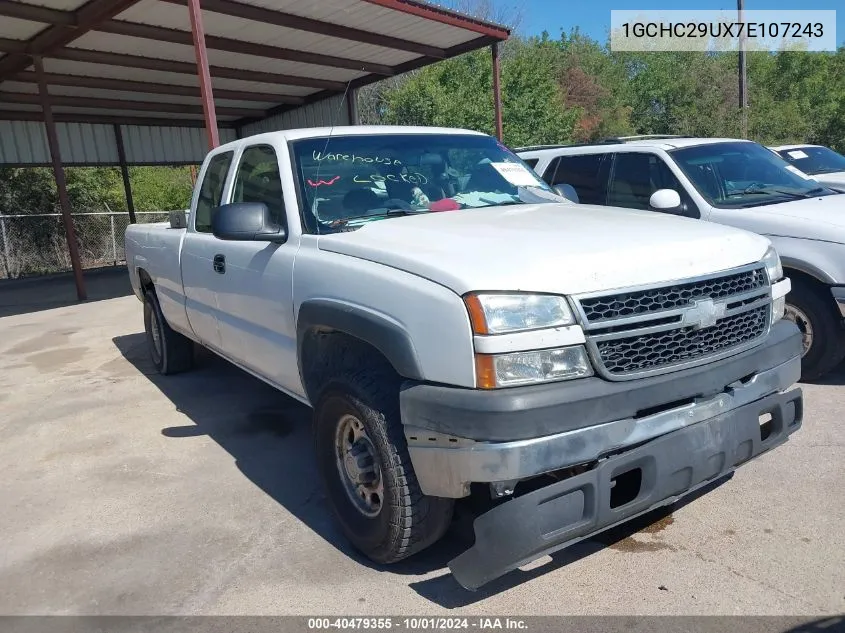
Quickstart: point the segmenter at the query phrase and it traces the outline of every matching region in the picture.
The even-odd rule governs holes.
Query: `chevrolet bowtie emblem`
[[[688,326],[692,326],[694,330],[698,330],[714,326],[718,320],[725,316],[727,307],[725,302],[714,302],[712,298],[694,300],[692,307],[684,312],[683,323]]]

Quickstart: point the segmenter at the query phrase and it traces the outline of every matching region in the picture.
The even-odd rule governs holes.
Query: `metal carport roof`
[[[235,128],[381,79],[508,38],[508,29],[415,0],[200,0],[201,18],[218,126]],[[32,67],[32,56],[41,56],[56,121],[192,126],[203,125],[203,104],[188,0],[0,0],[0,119],[42,121],[37,76]]]

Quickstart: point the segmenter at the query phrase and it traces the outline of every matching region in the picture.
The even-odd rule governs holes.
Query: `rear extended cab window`
[[[558,156],[552,160],[543,175],[543,179],[552,186],[566,184],[571,185],[575,190],[581,203],[602,205],[606,203],[607,187],[607,180],[606,165],[609,155],[604,153]]]

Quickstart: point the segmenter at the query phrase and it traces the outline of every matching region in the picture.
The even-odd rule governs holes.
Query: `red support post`
[[[213,149],[219,145],[219,135],[209,67],[201,9],[199,0],[188,0],[188,5],[198,72],[204,117],[209,143],[209,148]]]
[[[59,143],[51,107],[49,94],[44,76],[43,64],[40,56],[34,56],[33,60],[38,82],[39,93],[46,131],[47,138],[60,204],[63,223],[78,297],[80,301],[87,299],[87,293],[82,272],[75,231],[71,214],[71,207],[68,195],[64,169],[62,164]]]
[[[503,140],[503,132],[502,109],[500,82],[500,62],[498,46],[498,42],[491,45],[492,57],[493,87],[493,92],[495,119],[495,125],[496,135],[500,142]]]

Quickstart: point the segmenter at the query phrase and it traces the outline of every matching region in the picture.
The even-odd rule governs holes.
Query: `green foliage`
[[[494,109],[492,97],[492,62],[489,50],[474,52],[424,68],[387,95],[384,101],[383,121],[392,124],[423,125],[470,128],[492,134],[494,130]],[[502,55],[502,72],[503,112],[508,113],[504,140],[511,145],[557,142],[571,137],[580,112],[566,107],[557,74],[557,50],[549,45],[534,46],[515,40]]]
[[[189,167],[130,167],[129,170],[134,202],[136,211],[172,210],[188,208],[193,188],[193,184]]]
[[[702,136],[738,137],[741,133],[737,69],[739,56],[734,52],[707,53],[679,52],[613,53],[604,45],[574,30],[553,41],[547,34],[531,38],[514,37],[503,46],[502,63],[503,116],[505,141],[512,146],[587,140],[627,134],[680,134]],[[835,53],[792,51],[776,53],[751,52],[747,55],[749,95],[748,125],[749,137],[762,143],[815,142],[845,152],[845,46]],[[366,113],[366,123],[414,124],[468,127],[492,134],[493,115],[490,53],[484,49],[379,83],[360,95],[361,111]]]

